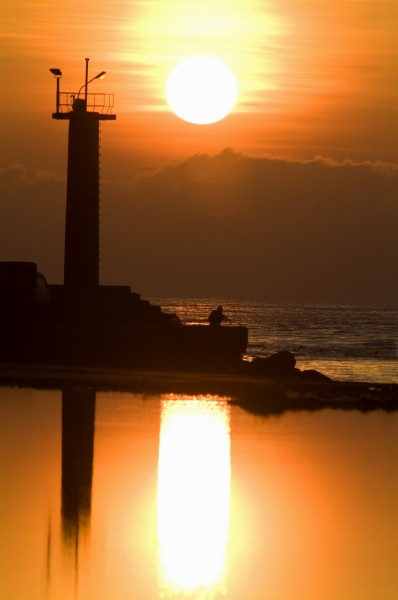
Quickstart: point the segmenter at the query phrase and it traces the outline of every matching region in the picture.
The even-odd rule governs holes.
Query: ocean
[[[245,359],[250,360],[255,356],[264,357],[281,350],[288,350],[295,355],[298,369],[316,369],[336,380],[347,381],[360,381],[386,383],[398,383],[398,306],[393,305],[385,306],[316,305],[300,304],[271,304],[256,302],[208,298],[204,299],[158,298],[151,298],[151,302],[159,305],[167,312],[175,313],[184,324],[205,324],[211,310],[219,305],[223,306],[224,312],[231,320],[232,325],[246,326],[249,331],[249,342]]]

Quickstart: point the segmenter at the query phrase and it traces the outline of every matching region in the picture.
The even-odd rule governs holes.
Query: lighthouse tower
[[[55,119],[69,121],[67,185],[64,267],[64,287],[71,290],[93,290],[99,286],[99,211],[100,189],[100,160],[99,141],[100,121],[116,119],[116,115],[111,114],[113,106],[113,94],[88,93],[88,84],[105,76],[105,70],[99,73],[94,77],[88,80],[88,58],[86,58],[86,70],[85,83],[77,93],[60,92],[59,85],[62,72],[58,69],[50,69],[56,79],[56,112],[51,115]]]

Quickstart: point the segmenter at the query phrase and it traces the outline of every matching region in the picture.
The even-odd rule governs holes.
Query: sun
[[[176,115],[187,122],[204,125],[217,122],[227,116],[235,105],[238,95],[238,85],[235,75],[227,65],[217,58],[205,56],[194,56],[185,59],[175,67],[168,76],[166,88],[166,95],[169,105]]]

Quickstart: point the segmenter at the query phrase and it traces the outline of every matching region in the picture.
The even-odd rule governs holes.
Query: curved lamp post
[[[85,82],[81,87],[78,92],[78,99],[81,91],[84,87],[85,89],[85,102],[87,106],[87,87],[89,83],[96,79],[102,79],[106,76],[106,71],[102,71],[95,76],[89,80],[88,79],[88,63],[90,59],[89,58],[85,58],[86,64],[86,69]]]

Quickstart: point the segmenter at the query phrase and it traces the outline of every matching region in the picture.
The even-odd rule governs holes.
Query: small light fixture
[[[57,115],[59,113],[60,103],[60,79],[62,76],[62,71],[58,68],[50,68],[49,70],[53,75],[56,80],[56,111]]]
[[[62,73],[60,69],[58,68],[53,68],[49,69],[52,74],[53,74],[55,78],[59,78],[62,77]]]

